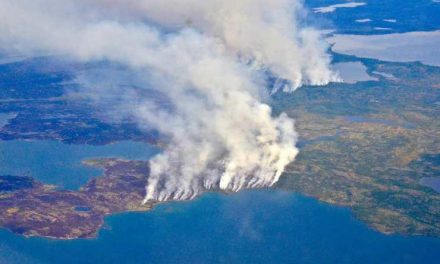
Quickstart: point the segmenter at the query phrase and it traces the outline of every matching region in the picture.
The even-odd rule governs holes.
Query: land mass
[[[298,145],[301,150],[297,160],[288,166],[284,174],[275,187],[311,196],[328,203],[350,207],[354,215],[371,227],[385,234],[396,233],[410,235],[440,236],[440,194],[419,182],[424,178],[440,177],[440,68],[427,66],[420,63],[391,63],[339,55],[335,54],[335,62],[360,61],[368,68],[368,73],[379,80],[351,84],[343,83],[331,84],[324,87],[304,87],[292,94],[275,94],[271,103],[275,113],[285,112],[295,119],[300,139]],[[103,176],[90,180],[87,185],[77,191],[62,190],[35,181],[31,178],[7,175],[0,176],[0,225],[20,234],[68,239],[94,237],[103,223],[106,215],[129,211],[147,211],[155,204],[142,205],[149,169],[147,161],[129,161],[110,159],[87,160],[88,165],[101,167],[104,171]],[[102,144],[119,140],[140,140],[144,138],[156,139],[155,133],[145,134],[130,123],[106,124],[91,115],[91,109],[77,101],[72,102],[65,98],[57,85],[38,90],[43,94],[34,95],[35,89],[27,86],[26,80],[53,78],[46,83],[63,82],[65,78],[61,73],[42,73],[36,77],[28,73],[29,66],[18,64],[0,71],[13,71],[15,75],[8,74],[0,78],[0,98],[5,97],[0,104],[0,112],[17,114],[0,131],[0,139],[53,139],[76,144]],[[10,86],[8,81],[15,85],[13,90],[5,89]],[[19,79],[23,83],[15,84]]]
[[[28,236],[39,236],[63,239],[86,238],[94,237],[104,223],[104,219],[106,215],[130,211],[145,211],[152,208],[152,203],[142,204],[145,193],[146,177],[149,172],[148,162],[142,161],[128,161],[113,159],[98,159],[85,161],[86,165],[104,168],[104,175],[100,177],[91,179],[87,184],[78,191],[60,190],[54,186],[46,185],[35,181],[31,178],[19,176],[0,176],[0,225],[20,234]]]
[[[387,234],[394,233],[417,235],[440,236],[440,195],[433,189],[420,184],[421,178],[440,177],[440,86],[440,68],[426,66],[419,63],[390,63],[363,59],[362,61],[368,68],[368,72],[381,80],[351,84],[333,84],[329,86],[300,89],[292,95],[278,98],[274,105],[296,119],[297,128],[301,139],[300,143],[301,151],[295,162],[288,166],[277,187],[302,193],[328,203],[350,207],[358,218],[377,230]],[[349,57],[339,56],[339,60],[346,61]]]

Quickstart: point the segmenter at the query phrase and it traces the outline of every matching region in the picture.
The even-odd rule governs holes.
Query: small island
[[[104,176],[92,179],[78,191],[61,190],[53,186],[47,185],[34,181],[31,177],[11,176],[0,176],[0,207],[5,209],[0,211],[0,225],[14,232],[28,236],[38,236],[62,239],[90,238],[95,236],[103,224],[106,215],[129,211],[145,211],[152,208],[152,204],[142,204],[145,192],[146,181],[149,170],[148,162],[142,161],[128,161],[113,159],[98,159],[85,161],[86,165],[104,168]]]

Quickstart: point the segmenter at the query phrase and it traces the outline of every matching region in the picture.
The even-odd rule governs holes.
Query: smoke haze
[[[91,72],[78,75],[77,81],[82,84],[84,94],[97,101],[112,100],[113,112],[134,118],[140,127],[157,129],[169,141],[163,152],[151,160],[151,171],[146,189],[145,202],[152,200],[190,199],[205,189],[217,189],[236,191],[245,188],[270,186],[277,182],[287,164],[293,161],[297,153],[294,121],[285,114],[274,116],[265,101],[267,97],[267,72],[281,80],[272,90],[292,91],[304,84],[323,85],[339,79],[329,68],[330,57],[325,53],[327,48],[315,29],[300,26],[300,19],[305,13],[299,0],[209,0],[125,0],[1,0],[0,5],[0,51],[30,56],[42,53],[61,56],[80,62],[109,62],[113,66],[99,73]],[[157,93],[164,94],[168,103],[166,107],[151,95]],[[129,88],[126,85],[140,87],[143,92]]]

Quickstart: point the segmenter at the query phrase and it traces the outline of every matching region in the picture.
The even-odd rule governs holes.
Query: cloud
[[[264,101],[267,96],[266,72],[284,81],[283,91],[292,91],[304,84],[322,85],[339,79],[329,68],[330,57],[325,53],[327,48],[317,30],[299,26],[298,17],[304,12],[298,0],[274,0],[269,2],[260,0],[219,1],[183,0],[178,1],[150,0],[139,1],[129,0],[63,0],[5,0],[0,2],[0,46],[3,50],[28,56],[41,53],[63,56],[72,61],[87,62],[107,62],[109,66],[98,72],[85,72],[77,78],[88,97],[99,103],[110,101],[113,111],[134,118],[139,126],[158,130],[170,142],[163,152],[151,160],[151,170],[145,200],[189,199],[206,189],[237,191],[244,188],[271,186],[278,180],[287,164],[293,161],[297,154],[294,121],[285,114],[273,116],[271,109]],[[154,95],[160,94],[165,100],[158,100]]]

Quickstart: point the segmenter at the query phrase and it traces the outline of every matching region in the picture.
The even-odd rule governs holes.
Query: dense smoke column
[[[268,97],[265,76],[267,72],[280,79],[283,86],[276,86],[272,92],[280,89],[289,92],[304,84],[322,85],[339,79],[329,69],[330,59],[317,31],[310,28],[300,28],[297,17],[304,12],[299,0],[214,0],[210,1],[194,0],[173,1],[169,0],[86,0],[2,0],[0,4],[0,49],[5,52],[21,53],[30,56],[43,53],[57,55],[76,62],[105,62],[119,66],[117,70],[104,70],[99,76],[91,72],[78,77],[82,86],[82,93],[98,103],[105,103],[111,110],[108,119],[117,120],[124,116],[134,119],[140,127],[157,129],[169,141],[163,152],[151,160],[151,171],[146,189],[145,201],[190,199],[206,189],[219,189],[227,191],[238,191],[243,188],[268,187],[277,182],[286,165],[294,160],[297,153],[294,121],[285,114],[273,116],[271,109],[262,99]],[[165,107],[151,98],[152,92],[164,94],[173,107]],[[134,92],[132,86],[143,89],[144,93]]]

